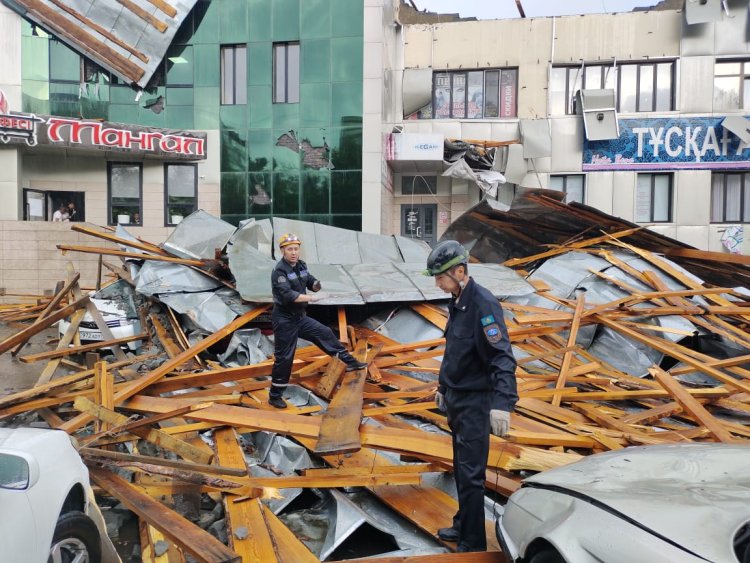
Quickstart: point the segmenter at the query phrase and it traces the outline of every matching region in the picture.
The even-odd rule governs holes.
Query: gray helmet
[[[424,272],[425,275],[432,276],[436,276],[446,272],[456,265],[463,264],[467,264],[469,259],[469,254],[465,247],[455,240],[446,240],[439,243],[430,253],[427,259],[427,268]]]

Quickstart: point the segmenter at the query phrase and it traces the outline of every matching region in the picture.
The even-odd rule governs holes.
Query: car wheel
[[[101,546],[99,532],[94,522],[82,512],[74,511],[63,514],[58,519],[48,557],[48,563],[100,563],[101,557]]]
[[[565,559],[554,549],[545,549],[545,550],[538,552],[533,555],[529,561],[529,563],[566,563]]]

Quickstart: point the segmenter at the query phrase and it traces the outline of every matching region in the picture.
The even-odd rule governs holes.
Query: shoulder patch
[[[488,315],[483,317],[482,317],[480,323],[481,321],[482,326],[487,326],[496,323],[495,319],[493,315]]]
[[[287,275],[287,276],[290,280],[295,279],[297,278],[297,274],[294,272],[289,272]]]
[[[287,281],[287,280],[286,276],[282,275],[280,275],[279,277],[278,275],[277,282],[280,283],[286,283]]]
[[[493,323],[483,327],[483,331],[488,341],[493,344],[499,342],[503,336],[497,323]]]

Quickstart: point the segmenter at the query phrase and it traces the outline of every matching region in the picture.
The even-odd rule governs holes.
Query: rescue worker
[[[435,277],[436,286],[452,296],[448,308],[448,321],[445,332],[446,346],[439,374],[439,384],[435,400],[439,409],[447,413],[447,420],[452,433],[454,476],[457,487],[459,507],[451,527],[438,529],[438,536],[445,541],[458,541],[457,552],[486,551],[484,503],[484,488],[489,449],[489,433],[504,437],[509,432],[510,414],[518,398],[515,375],[516,364],[499,302],[488,290],[475,282],[468,274],[469,253],[461,244],[453,240],[446,240],[439,243],[428,256],[426,274]]]
[[[329,355],[337,357],[346,364],[346,371],[354,371],[366,368],[366,364],[359,361],[346,351],[330,328],[307,316],[305,310],[308,303],[319,300],[319,296],[314,294],[321,290],[321,283],[308,270],[305,262],[299,259],[301,241],[296,235],[289,233],[281,236],[279,240],[279,247],[283,255],[274,268],[271,278],[273,298],[272,325],[273,325],[275,358],[272,373],[272,383],[269,395],[269,404],[280,409],[288,407],[282,396],[289,382],[298,336],[309,340]],[[311,295],[307,294],[307,290],[315,292]]]

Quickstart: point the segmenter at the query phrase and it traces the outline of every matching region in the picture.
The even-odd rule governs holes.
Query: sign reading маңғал
[[[721,125],[724,116],[716,117],[692,117],[625,119],[619,120],[620,135],[617,139],[601,141],[589,141],[584,139],[582,171],[615,170],[723,169],[747,169],[750,165],[750,145],[745,144],[735,135]]]

